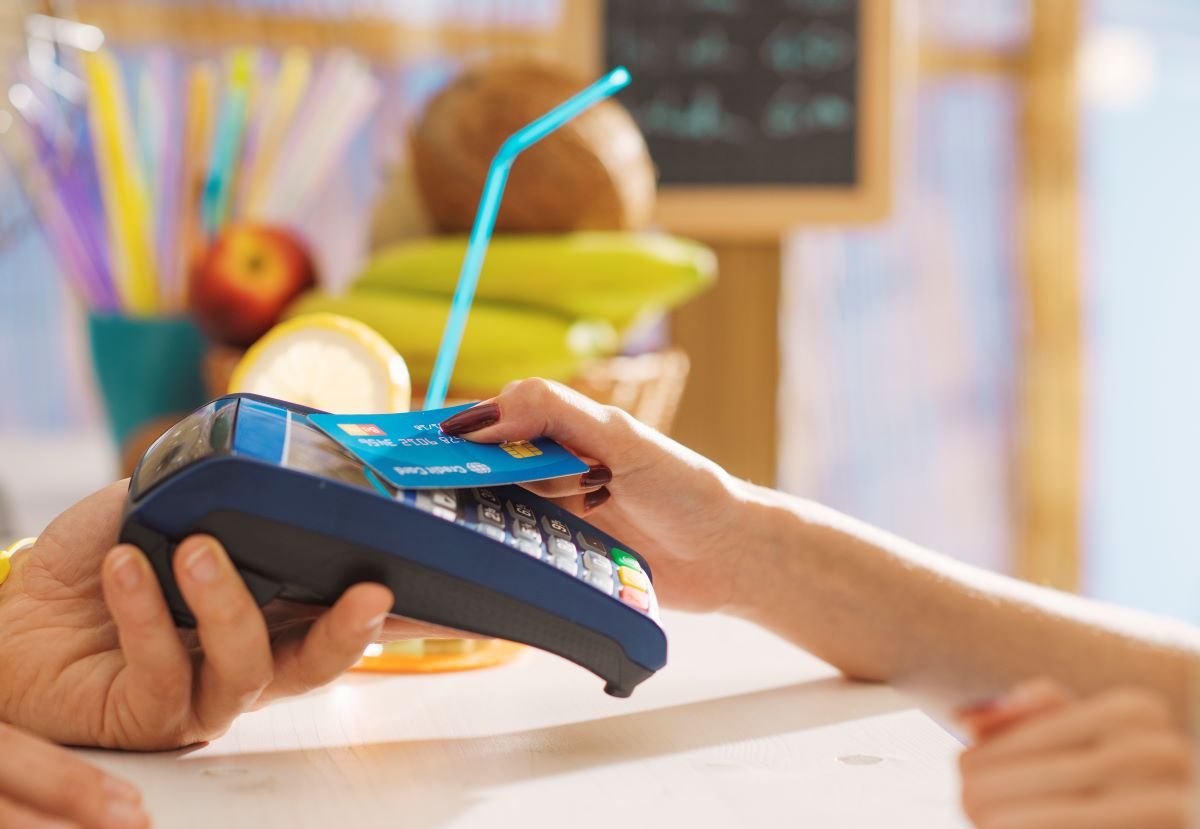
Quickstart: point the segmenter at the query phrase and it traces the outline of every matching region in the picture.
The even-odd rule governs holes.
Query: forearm
[[[1200,633],[1189,627],[1041,588],[941,557],[823,507],[750,486],[741,492],[754,537],[734,612],[777,632],[857,678],[887,681],[954,705],[1004,690],[1031,676],[1047,675],[1082,693],[1133,682],[1163,691],[1181,718],[1187,711],[1190,673],[1200,653]]]

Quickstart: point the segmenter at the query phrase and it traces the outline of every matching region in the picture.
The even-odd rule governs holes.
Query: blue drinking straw
[[[424,403],[425,411],[443,406],[483,263],[492,234],[509,172],[517,156],[532,145],[591,107],[628,85],[631,79],[629,72],[623,67],[618,67],[590,86],[511,135],[504,141],[491,162],[446,325]]]

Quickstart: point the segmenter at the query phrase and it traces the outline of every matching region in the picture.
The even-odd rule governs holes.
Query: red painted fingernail
[[[961,717],[971,717],[993,712],[1001,708],[1006,699],[1006,695],[1000,694],[973,702],[958,709],[957,714]]]
[[[452,436],[470,433],[494,424],[499,420],[500,414],[499,406],[493,402],[480,404],[470,409],[457,413],[440,424],[441,432]]]
[[[611,469],[603,465],[596,465],[590,467],[588,471],[581,476],[581,486],[584,488],[590,488],[605,485],[612,481],[613,475]]]
[[[586,493],[584,497],[584,506],[585,512],[590,512],[605,503],[611,496],[610,491],[602,487],[602,488]]]

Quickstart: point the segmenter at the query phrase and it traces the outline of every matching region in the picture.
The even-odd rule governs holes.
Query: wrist
[[[727,549],[736,552],[727,559],[730,566],[727,576],[731,589],[727,604],[722,610],[728,614],[751,620],[759,619],[771,585],[778,584],[784,573],[786,555],[797,543],[781,525],[786,508],[783,503],[789,498],[776,491],[764,488],[740,479],[731,479],[729,490],[733,505],[727,514],[731,516]]]

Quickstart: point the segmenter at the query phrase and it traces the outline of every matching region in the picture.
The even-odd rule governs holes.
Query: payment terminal
[[[386,585],[395,593],[394,614],[530,645],[567,658],[605,679],[607,693],[622,698],[665,664],[667,646],[648,564],[637,552],[549,501],[516,486],[463,489],[397,489],[376,477],[365,464],[307,420],[315,409],[243,393],[214,400],[172,427],[147,451],[132,476],[120,538],[141,548],[151,561],[177,624],[193,627],[194,620],[175,583],[171,561],[177,544],[189,535],[206,532],[222,542],[260,606],[276,598],[329,606],[351,585],[368,580]]]

